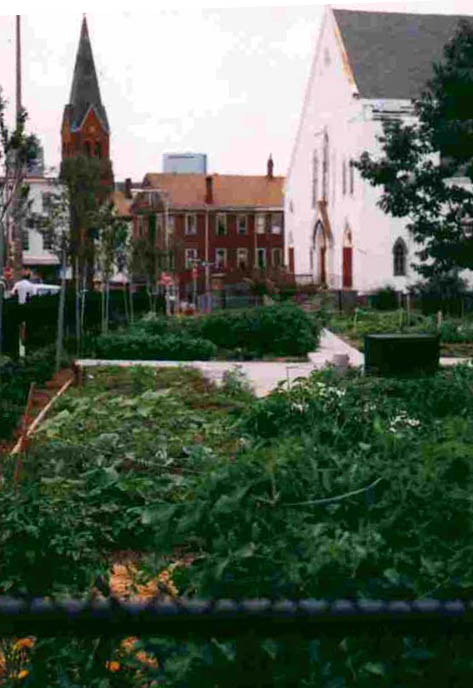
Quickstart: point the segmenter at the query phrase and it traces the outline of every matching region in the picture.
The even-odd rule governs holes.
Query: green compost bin
[[[439,335],[421,334],[373,334],[365,336],[364,352],[365,356],[365,371],[370,374],[381,375],[426,375],[435,373],[439,368],[440,346],[440,340]]]

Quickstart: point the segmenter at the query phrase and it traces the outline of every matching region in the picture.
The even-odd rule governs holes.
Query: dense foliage
[[[13,357],[18,357],[18,330],[20,323],[26,322],[26,348],[29,353],[55,343],[57,331],[57,325],[58,295],[43,295],[32,298],[27,304],[20,305],[13,299],[6,300],[4,304],[4,319],[3,352]],[[93,334],[100,332],[102,321],[102,313],[101,292],[92,291],[86,293],[84,299],[84,336],[85,340]],[[127,320],[126,294],[120,290],[110,291],[109,300],[109,317],[111,330],[126,324]],[[65,309],[65,334],[69,350],[76,353],[78,344],[75,340],[76,326],[76,308],[74,291],[71,289],[66,292]],[[145,291],[139,291],[133,295],[133,305],[135,316],[140,317],[148,308],[148,299]]]
[[[6,357],[0,358],[0,439],[8,439],[16,427],[23,412],[24,412],[30,386],[32,382],[39,384],[46,382],[51,378],[54,371],[55,359],[55,353],[53,347],[46,347],[28,356],[25,361],[16,362]]]
[[[192,337],[185,334],[177,334],[149,335],[145,333],[127,334],[128,333],[103,335],[95,341],[95,356],[102,359],[155,360],[209,360],[215,356],[217,348],[212,342],[202,338]]]
[[[471,268],[473,264],[473,239],[471,233],[471,219],[473,215],[473,191],[467,186],[452,182],[453,177],[464,176],[471,182],[473,178],[473,134],[471,112],[473,92],[473,24],[464,20],[459,23],[456,33],[444,48],[443,61],[434,66],[434,75],[421,97],[415,104],[416,121],[407,123],[397,120],[386,120],[383,124],[384,134],[380,139],[382,155],[374,158],[366,150],[356,164],[363,178],[375,186],[383,187],[379,204],[383,211],[395,217],[406,217],[409,221],[408,226],[419,245],[418,256],[421,262],[413,266],[425,277],[443,275],[459,268]]]
[[[0,591],[46,594],[68,591],[87,594],[98,571],[105,577],[117,551],[132,548],[139,553],[144,580],[157,574],[172,561],[181,562],[171,575],[180,594],[203,596],[369,598],[470,597],[473,592],[472,446],[473,370],[459,366],[422,380],[380,380],[353,372],[343,375],[330,369],[280,388],[265,399],[255,400],[240,388],[236,373],[221,392],[204,382],[197,371],[96,371],[83,388],[69,393],[40,433],[39,442],[25,462],[17,493],[6,470],[1,495],[1,521],[12,525],[1,530]],[[432,683],[468,685],[473,677],[473,668],[466,644],[456,643],[461,652],[453,657],[444,639],[364,637],[337,639],[323,638],[291,646],[267,641],[256,649],[259,664],[265,667],[266,685],[253,677],[254,685],[393,686],[431,687]],[[160,665],[149,673],[167,686],[244,685],[238,642],[180,643],[150,637],[142,642]],[[92,645],[73,640],[66,649],[60,642],[42,640],[31,651],[30,678],[47,665],[43,686],[142,686],[129,662],[118,653],[120,670],[113,674],[98,663],[100,679],[85,671]]]
[[[257,307],[236,311],[222,311],[190,319],[170,319],[160,318],[141,321],[135,328],[157,336],[169,332],[180,333],[184,331],[193,336],[201,337],[214,343],[220,351],[224,351],[233,356],[242,355],[249,358],[256,358],[268,354],[284,356],[300,356],[316,349],[320,335],[320,325],[318,321],[312,320],[298,307],[291,305],[278,305],[274,306]]]
[[[368,334],[396,333],[415,334],[420,333],[440,335],[441,355],[467,357],[473,354],[473,318],[443,318],[440,325],[436,315],[425,316],[416,310],[408,314],[405,310],[387,311],[380,311],[358,308],[351,314],[342,314],[334,312],[324,312],[324,324],[332,331],[340,335],[349,341],[362,352],[364,347],[364,337]]]

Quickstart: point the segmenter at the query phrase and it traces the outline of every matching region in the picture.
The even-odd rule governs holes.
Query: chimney
[[[132,182],[131,178],[126,178],[125,181],[125,197],[131,200],[132,196]]]
[[[274,163],[272,159],[272,155],[270,153],[270,155],[267,162],[267,176],[269,179],[273,179],[273,173]]]
[[[205,203],[208,204],[213,204],[213,180],[211,175],[207,175],[209,176],[206,176],[206,192]]]

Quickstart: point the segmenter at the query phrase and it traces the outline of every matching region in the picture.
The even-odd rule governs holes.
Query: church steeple
[[[102,104],[97,76],[92,51],[88,30],[86,16],[84,15],[82,23],[80,38],[77,52],[69,103],[72,107],[72,127],[79,128],[89,107],[93,106],[101,120],[103,125],[107,132],[109,131],[109,126],[105,109]]]
[[[113,175],[109,158],[109,147],[110,129],[105,108],[102,103],[97,75],[94,62],[86,17],[84,15],[82,23],[70,94],[69,103],[65,106],[61,133],[62,141],[62,159],[82,155],[99,158],[103,169],[102,175],[103,181],[109,184],[113,183]]]

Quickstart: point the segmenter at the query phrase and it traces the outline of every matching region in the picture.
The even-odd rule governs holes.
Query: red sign
[[[12,279],[13,275],[13,273],[12,268],[7,266],[8,267],[5,267],[3,271],[3,275],[6,280],[8,280]]]
[[[195,279],[196,279],[198,275],[198,271],[197,268],[194,267],[192,270],[192,278]]]

